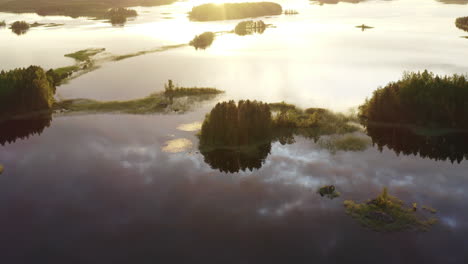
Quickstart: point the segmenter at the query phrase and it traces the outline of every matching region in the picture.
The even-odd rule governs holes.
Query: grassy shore
[[[54,106],[54,110],[61,112],[82,112],[105,113],[116,113],[139,114],[148,114],[160,112],[164,112],[168,110],[178,111],[182,111],[189,108],[192,103],[196,101],[201,101],[208,100],[219,94],[223,93],[223,91],[213,88],[202,88],[196,87],[190,88],[178,87],[169,94],[166,92],[155,93],[143,98],[124,101],[107,101],[103,102],[95,100],[85,99],[70,99],[57,102]],[[180,98],[185,97],[189,99],[181,103],[176,101],[173,98]]]

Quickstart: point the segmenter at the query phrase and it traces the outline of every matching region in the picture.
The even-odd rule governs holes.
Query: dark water
[[[322,6],[304,1],[281,2],[285,8],[297,8],[301,15],[264,18],[277,25],[261,34],[248,36],[222,35],[202,54],[189,47],[113,63],[58,88],[59,96],[105,99],[136,99],[162,87],[161,83],[172,77],[183,85],[214,85],[227,93],[185,114],[150,115],[92,114],[68,115],[56,114],[38,119],[0,123],[0,162],[6,169],[0,176],[0,263],[253,263],[468,263],[467,241],[468,233],[468,169],[466,133],[424,136],[399,128],[368,130],[374,145],[361,152],[329,151],[311,140],[298,136],[292,144],[273,142],[263,147],[251,157],[235,153],[200,153],[195,129],[216,102],[222,100],[248,98],[271,102],[283,100],[306,107],[326,106],[338,111],[359,104],[378,86],[397,79],[404,70],[421,70],[425,68],[448,74],[466,72],[466,40],[458,37],[464,33],[453,26],[454,18],[468,12],[466,1],[401,0],[397,1],[327,1]],[[37,64],[55,67],[71,64],[62,54],[88,47],[105,47],[109,52],[118,54],[188,41],[203,31],[233,29],[237,21],[209,23],[189,23],[184,15],[192,3],[188,1],[168,6],[138,10],[150,10],[121,29],[100,22],[60,17],[38,17],[34,15],[0,14],[0,20],[22,18],[44,22],[64,22],[67,26],[50,29],[32,29],[22,37],[0,29],[0,59],[3,69]],[[414,202],[436,208],[439,222],[426,232],[379,233],[366,229],[344,212],[343,201],[349,199],[361,202],[376,196],[384,187],[408,204]],[[323,185],[335,185],[341,196],[332,200],[320,196],[316,190]],[[176,18],[160,20],[151,17],[168,11]],[[363,32],[353,27],[364,22],[376,28]],[[48,53],[40,52],[52,43],[62,43]],[[304,41],[294,39],[303,35]]]
[[[271,151],[259,169],[226,174],[210,167],[196,150],[197,139],[195,133],[177,130],[176,126],[203,117],[203,110],[184,115],[152,116],[102,115],[91,116],[57,117],[43,133],[0,148],[0,155],[6,169],[0,179],[1,237],[2,259],[9,263],[142,263],[166,262],[171,263],[201,262],[252,263],[361,263],[366,260],[384,263],[464,263],[468,256],[465,250],[468,231],[468,216],[466,212],[467,162],[436,161],[413,155],[398,155],[385,147],[381,153],[375,146],[361,152],[339,152],[332,154],[311,141],[300,137],[291,145],[272,144]],[[428,232],[379,233],[365,229],[344,213],[342,202],[346,199],[365,200],[376,196],[383,186],[388,186],[391,193],[406,201],[429,205],[438,209],[439,222]],[[176,138],[185,138],[193,142],[194,146],[176,154],[162,151],[165,141]],[[333,201],[319,196],[315,190],[324,184],[334,184],[343,195]]]

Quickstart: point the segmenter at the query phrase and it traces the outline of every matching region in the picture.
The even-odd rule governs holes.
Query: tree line
[[[59,81],[59,77],[55,75],[53,70],[46,72],[41,67],[35,66],[31,66],[27,68],[20,68],[8,71],[0,71],[0,117],[10,117],[14,115],[18,115],[41,110],[50,110],[54,102],[54,96],[56,89],[56,85]]]
[[[371,123],[393,123],[417,125],[426,127],[447,128],[468,129],[468,84],[467,77],[463,75],[441,76],[435,75],[427,71],[415,73],[405,73],[402,79],[396,82],[392,82],[382,88],[376,90],[370,99],[366,99],[365,103],[359,107],[359,115],[364,125]]]
[[[458,28],[463,30],[468,31],[468,16],[466,17],[461,17],[456,19],[455,23]]]

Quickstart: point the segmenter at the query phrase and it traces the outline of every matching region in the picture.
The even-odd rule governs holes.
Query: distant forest
[[[196,21],[210,21],[221,20],[238,19],[256,17],[265,16],[278,15],[282,14],[282,8],[279,4],[271,2],[250,2],[246,3],[237,3],[211,4],[205,4],[193,7],[189,15],[190,19]]]
[[[0,11],[22,13],[33,12],[42,15],[62,15],[74,17],[84,16],[95,17],[100,17],[105,16],[105,14],[109,8],[120,7],[143,6],[153,6],[171,4],[177,0],[0,0]]]

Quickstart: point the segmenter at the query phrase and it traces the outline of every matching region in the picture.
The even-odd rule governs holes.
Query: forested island
[[[31,26],[27,22],[23,21],[17,21],[13,23],[10,28],[15,34],[20,35],[24,34],[29,30]]]
[[[461,18],[457,18],[455,22],[456,26],[460,29],[465,30],[463,31],[468,31],[468,17],[459,17]]]
[[[317,143],[322,136],[335,134],[342,135],[353,132],[358,131],[358,127],[350,123],[354,118],[340,114],[336,114],[324,109],[313,108],[302,110],[293,105],[282,103],[267,103],[246,100],[237,102],[231,101],[218,103],[205,118],[199,135],[200,141],[199,148],[207,163],[213,168],[232,173],[247,169],[251,170],[260,168],[270,152],[272,142],[278,141],[282,144],[289,144],[294,143],[294,137],[298,135],[312,139]],[[344,140],[345,144],[330,146],[336,148],[359,151],[364,149],[349,148],[349,144],[354,145],[362,139],[350,136],[350,140]],[[341,141],[326,141],[333,144]],[[367,142],[363,148],[367,148]]]
[[[36,66],[31,66],[27,68],[21,68],[8,71],[7,72],[3,71],[0,72],[0,120],[7,118],[11,118],[18,115],[28,114],[40,111],[49,111],[53,106],[57,80],[52,70],[47,72],[40,67]]]
[[[195,49],[205,49],[212,45],[213,42],[215,38],[215,33],[213,32],[205,32],[203,33],[195,36],[193,40],[190,41],[189,45],[195,47]]]
[[[204,4],[197,6],[193,7],[189,15],[190,20],[199,21],[210,21],[223,20],[238,19],[265,16],[279,15],[282,14],[282,8],[279,4],[271,2],[251,2],[247,3],[237,3],[209,4]]]
[[[439,76],[427,71],[415,73],[405,73],[401,80],[391,83],[375,91],[372,97],[359,107],[359,116],[361,123],[365,126],[367,133],[381,151],[385,146],[393,150],[398,154],[415,155],[436,160],[447,160],[460,162],[468,157],[468,81],[465,75]]]
[[[110,21],[112,25],[122,25],[126,23],[127,22],[127,18],[134,17],[138,16],[138,14],[135,10],[131,9],[123,8],[113,8],[106,12],[105,18],[106,17]]]
[[[121,7],[144,6],[154,6],[170,4],[177,0],[38,0],[34,1],[28,0],[0,0],[0,11],[3,12],[26,13],[36,13],[40,15],[63,15],[73,17],[78,17],[82,16],[91,17],[103,17],[110,8]]]
[[[376,90],[371,98],[366,100],[364,104],[359,107],[359,115],[364,125],[376,123],[388,123],[414,125],[431,128],[441,128],[468,129],[468,84],[467,77],[463,75],[441,76],[436,75],[427,71],[415,73],[405,73],[402,79],[396,82],[392,82],[382,88]]]

